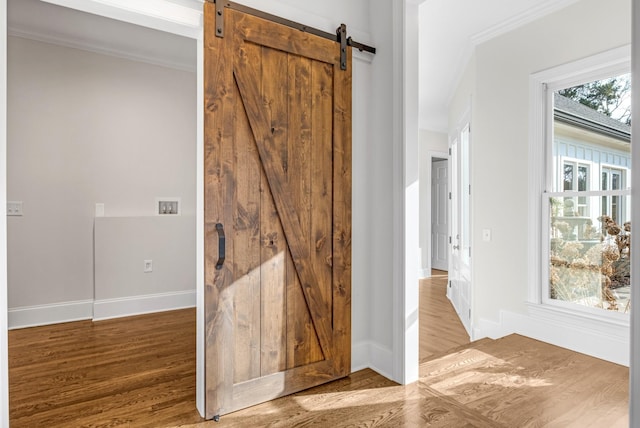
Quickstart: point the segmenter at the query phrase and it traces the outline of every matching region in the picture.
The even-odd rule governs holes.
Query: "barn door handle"
[[[225,259],[225,238],[224,227],[220,222],[215,225],[218,235],[219,258],[218,259],[215,267],[217,271],[218,270],[222,269]]]

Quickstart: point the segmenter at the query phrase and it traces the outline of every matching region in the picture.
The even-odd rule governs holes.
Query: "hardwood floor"
[[[421,362],[429,358],[470,342],[469,338],[455,311],[446,296],[446,289],[448,281],[447,272],[437,270],[433,270],[431,278],[420,280],[420,312],[419,317],[420,327],[419,331],[420,337],[419,358]]]
[[[195,410],[195,310],[190,309],[149,315],[96,322],[85,321],[9,331],[10,401],[10,427],[129,427],[162,427],[201,420]]]
[[[420,381],[412,385],[400,386],[367,369],[335,382],[224,416],[219,423],[201,420],[195,409],[195,310],[185,310],[92,323],[88,321],[9,331],[11,427],[174,427],[205,428],[228,427],[424,427],[628,427],[628,368],[620,366],[516,335],[494,341],[486,339],[471,344],[446,297],[446,276],[421,281],[421,316]]]

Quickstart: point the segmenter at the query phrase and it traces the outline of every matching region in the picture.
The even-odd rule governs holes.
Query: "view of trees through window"
[[[558,91],[559,95],[566,97],[628,125],[631,125],[631,78],[630,73],[618,76],[609,78],[567,88]]]
[[[553,182],[549,197],[550,234],[549,247],[549,298],[555,301],[626,313],[630,311],[630,263],[631,211],[629,185],[631,169],[631,87],[630,74],[624,74],[554,91],[552,158]]]

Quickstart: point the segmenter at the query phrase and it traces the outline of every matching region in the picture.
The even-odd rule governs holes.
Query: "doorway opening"
[[[22,204],[21,214],[8,217],[9,327],[14,328],[96,318],[109,318],[195,306],[196,298],[196,157],[197,123],[196,40],[178,36],[42,2],[9,1],[8,62],[8,199]],[[155,198],[179,199],[180,215],[159,215]],[[169,58],[163,54],[176,50],[183,56]]]

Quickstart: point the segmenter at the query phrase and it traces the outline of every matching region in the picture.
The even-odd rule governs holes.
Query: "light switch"
[[[482,238],[484,242],[490,242],[491,240],[491,229],[483,229],[482,232]]]
[[[105,204],[103,203],[96,203],[95,206],[95,217],[104,217],[105,215]]]

